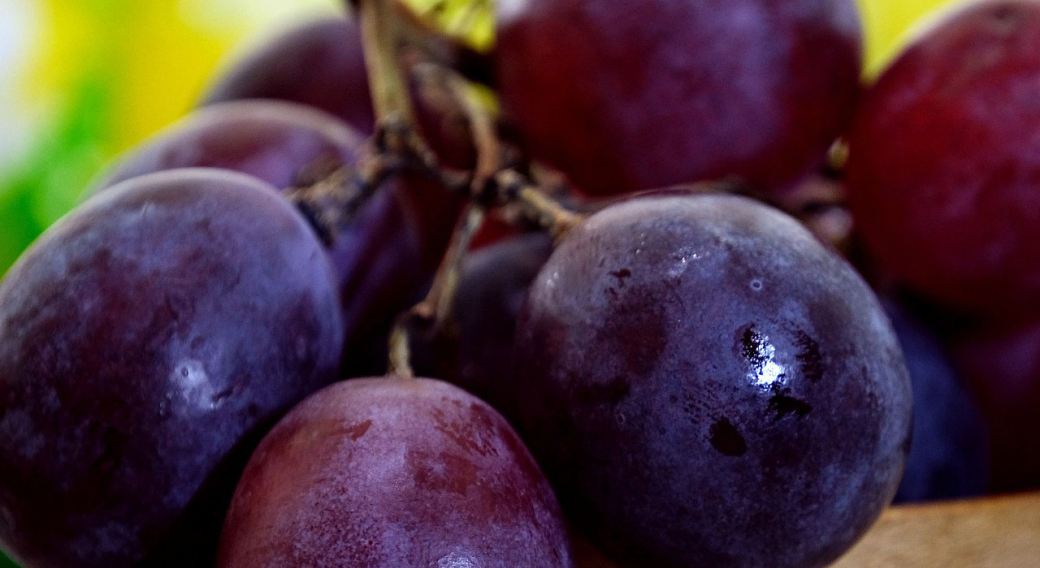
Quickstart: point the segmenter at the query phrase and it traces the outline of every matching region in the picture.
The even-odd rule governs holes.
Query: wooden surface
[[[1040,568],[1040,493],[929,505],[893,507],[886,511],[881,519],[855,547],[835,564],[833,568]]]
[[[1040,492],[1026,495],[924,505],[901,506],[889,508],[867,535],[831,568],[1040,568]],[[575,540],[576,565],[580,568],[620,568],[596,552],[588,543],[579,538]]]

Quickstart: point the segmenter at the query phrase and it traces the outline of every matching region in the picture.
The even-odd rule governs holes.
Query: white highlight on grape
[[[761,343],[757,347],[757,356],[764,360],[762,363],[754,366],[750,369],[747,375],[748,380],[754,385],[759,387],[768,388],[778,384],[783,386],[786,382],[785,368],[775,361],[776,349],[769,341],[768,336],[761,336]]]
[[[476,561],[470,555],[458,552],[459,551],[453,551],[453,552],[437,561],[437,568],[480,568]]]
[[[200,360],[188,359],[179,362],[175,365],[171,377],[171,383],[179,385],[185,403],[190,407],[196,407],[203,410],[210,410],[219,405],[219,401],[213,399],[215,392],[209,376]]]

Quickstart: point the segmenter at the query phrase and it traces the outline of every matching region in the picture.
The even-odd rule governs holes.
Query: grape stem
[[[410,361],[409,331],[421,325],[427,332],[440,332],[452,311],[464,254],[481,226],[488,208],[506,206],[559,239],[582,219],[550,198],[530,178],[511,166],[491,112],[474,97],[466,74],[458,70],[464,63],[456,42],[430,29],[420,18],[395,0],[356,0],[378,127],[373,141],[374,155],[363,161],[353,175],[331,177],[327,185],[315,184],[304,193],[313,195],[305,204],[329,202],[330,214],[311,214],[321,224],[334,227],[351,218],[385,177],[402,168],[416,170],[451,191],[470,197],[426,298],[397,318],[390,337],[389,372],[406,377],[414,376]],[[419,132],[407,77],[428,81],[420,93],[432,92],[447,99],[451,110],[460,112],[468,125],[477,161],[471,172],[460,172],[444,167]],[[422,63],[432,65],[433,73],[416,73],[417,65],[409,60],[418,57]]]
[[[557,243],[575,226],[585,219],[584,215],[570,211],[545,193],[539,186],[535,185],[525,176],[514,169],[504,169],[494,175],[494,183],[498,189],[499,200],[516,208],[520,215],[550,233]]]
[[[492,58],[487,54],[470,47],[457,38],[441,33],[430,25],[425,19],[398,0],[391,0],[389,9],[394,11],[394,25],[400,41],[399,47],[407,46],[423,52],[424,59],[436,62],[443,67],[454,69],[469,80],[491,87],[495,86]],[[350,4],[356,11],[361,12],[361,3],[368,0],[350,0]],[[472,18],[476,8],[476,3],[469,5],[467,17]],[[428,12],[437,11],[436,3]]]
[[[389,153],[373,153],[368,158],[359,160],[356,167],[331,168],[325,163],[313,164],[309,171],[302,175],[298,185],[287,189],[288,198],[310,223],[326,245],[331,245],[339,232],[350,224],[364,205],[372,196],[384,181],[404,168],[404,163],[397,155]]]
[[[410,364],[410,330],[419,327],[432,334],[440,332],[450,316],[457,295],[456,291],[460,279],[462,263],[473,238],[481,227],[485,216],[485,208],[471,201],[466,207],[457,225],[446,253],[437,271],[430,290],[425,298],[409,310],[398,317],[390,336],[389,352],[390,356],[389,373],[404,377],[415,377]]]
[[[414,123],[414,115],[409,97],[405,79],[399,60],[404,38],[403,22],[405,18],[400,17],[393,0],[359,0],[358,7],[362,40],[365,47],[364,53],[377,123],[384,123],[391,120],[398,120],[410,124]]]

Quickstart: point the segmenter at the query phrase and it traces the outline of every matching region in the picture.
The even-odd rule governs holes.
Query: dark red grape
[[[483,402],[449,384],[428,379],[374,378],[345,381],[318,392],[296,408],[270,432],[255,452],[236,491],[221,540],[220,568],[347,566],[359,568],[460,567],[504,568],[530,567],[547,568],[572,566],[566,534],[555,496],[528,451],[503,418]]]
[[[363,139],[356,131],[329,114],[300,105],[275,101],[240,101],[211,106],[195,112],[126,155],[97,184],[99,191],[117,182],[143,174],[183,167],[218,167],[254,175],[280,189],[298,185],[318,171],[356,165]],[[360,356],[373,350],[370,346],[352,344],[372,341],[385,344],[385,336],[395,316],[416,300],[438,262],[451,233],[462,200],[416,176],[389,181],[336,236],[328,251],[338,279],[348,339]],[[352,362],[362,364],[366,359],[359,357]]]
[[[904,354],[913,392],[914,417],[911,446],[904,473],[895,497],[895,502],[904,502],[959,498],[983,495],[987,489],[989,449],[987,445],[988,431],[979,408],[966,389],[940,341],[916,316],[896,300],[886,299],[883,305],[892,322]]]
[[[1040,407],[1040,323],[1032,323],[1010,327],[985,327],[961,333],[950,341],[951,353],[966,381],[969,390],[982,410],[989,433],[991,478],[989,490],[1000,493],[1040,488]]]
[[[236,480],[260,434],[296,402],[334,379],[342,348],[343,328],[331,268],[314,233],[297,213],[268,186],[246,175],[194,168],[136,178],[91,199],[46,232],[16,263],[0,286],[0,543],[32,568],[129,567],[148,559],[146,565],[200,566],[212,561],[217,532]]]
[[[910,442],[911,390],[897,340],[875,296],[850,266],[825,247],[795,220],[747,198],[723,195],[660,194],[625,201],[593,215],[566,236],[535,280],[517,328],[516,354],[521,430],[553,482],[565,509],[598,547],[632,566],[688,567],[717,566],[819,567],[833,560],[866,531],[895,493]]]
[[[823,162],[826,150],[848,121],[858,92],[861,63],[861,31],[856,5],[852,0],[516,0],[500,2],[496,59],[503,109],[518,130],[531,154],[563,170],[582,190],[599,195],[737,175],[762,190],[780,191]]]
[[[518,395],[511,361],[517,321],[531,283],[553,250],[552,238],[547,234],[538,232],[518,236],[468,254],[463,261],[448,331],[443,335],[412,350],[423,357],[419,361],[413,354],[413,365],[419,374],[431,374],[458,386],[486,401],[513,422],[515,400]]]
[[[359,28],[355,22],[344,17],[329,17],[298,26],[252,52],[232,66],[209,91],[204,97],[203,105],[242,99],[271,99],[295,102],[318,108],[337,116],[362,132],[369,133],[373,131],[374,117]]]
[[[223,76],[204,98],[202,105],[245,99],[275,99],[304,104],[334,114],[362,132],[371,133],[374,128],[374,117],[359,27],[355,22],[343,17],[333,17],[306,23],[265,44],[242,60]],[[468,122],[456,103],[444,97],[443,91],[427,89],[429,78],[422,68],[409,69],[409,88],[419,128],[430,146],[447,165],[458,168],[471,168],[476,160]]]
[[[1040,4],[1029,1],[989,1],[975,3],[949,16],[912,44],[885,72],[865,97],[849,136],[850,152],[847,174],[850,203],[858,232],[879,263],[919,292],[956,307],[983,313],[1021,315],[1040,310],[1040,139],[1036,128],[1040,115]]]

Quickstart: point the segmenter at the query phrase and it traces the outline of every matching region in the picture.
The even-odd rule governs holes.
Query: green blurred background
[[[189,111],[205,86],[228,59],[297,22],[341,10],[343,2],[335,0],[0,0],[0,273],[4,273],[33,238],[75,205],[92,177],[115,156]],[[866,30],[868,77],[876,74],[897,50],[921,16],[959,0],[859,0]],[[423,10],[440,3],[455,9],[478,0],[407,0]],[[478,18],[473,37],[486,38],[491,32],[488,18]],[[0,568],[11,568],[15,565],[0,555]]]

